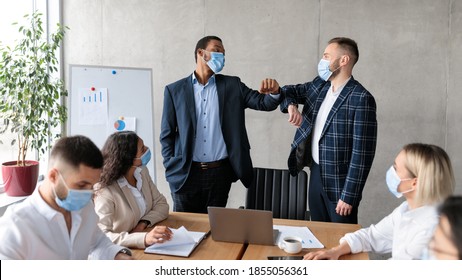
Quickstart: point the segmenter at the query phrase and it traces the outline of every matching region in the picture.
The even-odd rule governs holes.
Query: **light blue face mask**
[[[151,158],[151,153],[149,148],[147,148],[146,152],[139,158],[134,158],[136,159],[140,159],[143,166],[146,166],[149,162]]]
[[[329,66],[330,66],[330,62],[329,60],[321,59],[319,63],[318,64],[318,74],[322,80],[327,81],[333,73],[330,69]]]
[[[224,67],[225,63],[225,58],[223,53],[219,52],[210,52],[205,50],[203,51],[209,52],[211,57],[209,61],[206,62],[206,63],[212,71],[216,74],[220,72]],[[204,61],[205,63],[205,60],[202,56],[202,58]]]
[[[70,189],[59,171],[58,173],[64,185],[67,189],[68,193],[66,199],[60,199],[57,195],[54,187],[52,188],[55,196],[55,201],[58,206],[68,211],[79,211],[89,203],[91,199],[93,194],[93,190],[78,190]]]
[[[386,181],[389,191],[398,198],[402,197],[403,194],[406,193],[410,192],[414,190],[414,188],[411,188],[411,189],[404,192],[400,192],[399,193],[398,188],[402,181],[412,180],[412,178],[404,179],[400,179],[400,178],[396,172],[394,166],[391,166],[387,172],[386,175]]]

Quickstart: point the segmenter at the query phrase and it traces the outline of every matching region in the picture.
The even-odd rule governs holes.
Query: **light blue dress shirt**
[[[193,161],[200,162],[208,162],[217,161],[228,157],[226,146],[221,129],[219,109],[219,104],[216,84],[215,75],[212,76],[205,85],[200,84],[193,72],[192,77],[196,114],[196,136],[193,155]]]

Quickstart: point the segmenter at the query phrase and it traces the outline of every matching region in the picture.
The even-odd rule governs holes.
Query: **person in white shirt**
[[[34,192],[31,196],[21,203],[10,206],[0,220],[0,259],[22,259],[33,260],[44,259],[49,260],[72,259],[131,259],[131,252],[126,248],[112,243],[97,225],[98,219],[91,201],[93,194],[92,186],[99,180],[103,161],[102,153],[91,140],[83,136],[75,136],[58,139],[51,152],[47,174],[43,182]]]
[[[458,195],[459,196],[452,196],[448,198],[437,208],[440,215],[439,222],[432,239],[429,244],[429,248],[424,254],[424,259],[447,260],[462,260],[462,196]]]
[[[288,168],[291,175],[295,176],[307,165],[310,169],[310,175],[308,191],[308,201],[312,221],[358,224],[358,209],[362,199],[362,195],[375,155],[377,140],[377,105],[374,97],[360,82],[353,77],[353,69],[359,58],[359,51],[357,43],[352,39],[344,37],[337,37],[329,40],[318,66],[318,76],[311,81],[299,84],[280,87],[277,81],[269,78],[262,81],[260,91],[265,94],[279,92],[281,101],[280,108],[282,112],[289,114],[288,122],[297,127],[290,150],[288,161]],[[303,104],[302,113],[298,109],[299,104]]]
[[[404,146],[397,156],[394,163],[386,173],[386,181],[390,192],[398,198],[404,196],[406,200],[389,215],[382,219],[379,223],[346,235],[340,239],[340,245],[333,248],[307,253],[303,259],[337,259],[341,256],[349,253],[372,252],[381,254],[392,253],[392,259],[420,259],[424,250],[432,237],[433,233],[438,222],[438,215],[436,206],[452,194],[455,187],[455,181],[451,162],[446,152],[437,145],[415,143]]]

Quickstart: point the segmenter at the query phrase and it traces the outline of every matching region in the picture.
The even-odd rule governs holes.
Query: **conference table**
[[[194,249],[189,258],[165,255],[144,253],[144,249],[131,249],[135,259],[142,260],[266,260],[268,256],[290,256],[277,246],[271,246],[225,242],[214,241],[210,234]],[[326,248],[331,248],[338,245],[339,239],[346,233],[355,231],[362,227],[357,224],[345,224],[307,221],[283,219],[273,219],[273,225],[296,226],[306,226],[318,239]],[[183,226],[189,231],[210,232],[210,226],[207,214],[171,212],[166,220],[160,222],[155,225],[164,225],[173,228],[179,228]],[[343,255],[340,259],[351,260],[367,260],[369,258],[367,253]],[[304,249],[296,255],[302,255],[319,249]]]

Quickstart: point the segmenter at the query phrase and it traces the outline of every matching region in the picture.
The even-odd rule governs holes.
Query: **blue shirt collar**
[[[209,79],[206,85],[203,86],[207,86],[209,84],[214,84],[215,82],[215,74],[213,74]],[[195,75],[195,72],[193,72],[192,75],[192,81],[193,85],[196,84],[200,84]]]

